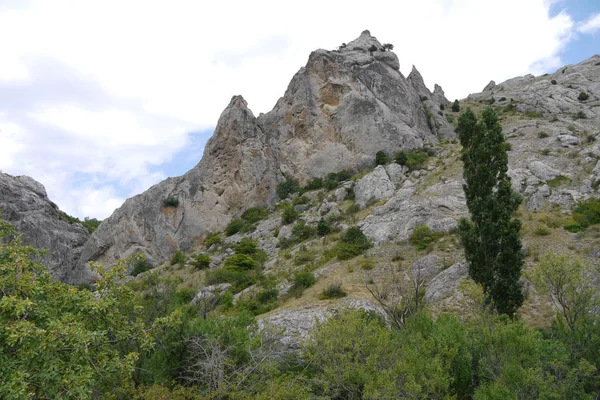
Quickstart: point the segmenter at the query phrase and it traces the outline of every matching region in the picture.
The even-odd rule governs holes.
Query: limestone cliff
[[[89,237],[88,231],[81,225],[76,223],[72,224],[60,218],[58,207],[48,197],[44,186],[40,183],[27,176],[16,176],[0,173],[0,210],[2,219],[12,223],[21,234],[24,243],[43,249],[47,249],[47,255],[40,260],[56,279],[75,283],[85,272],[77,267],[82,247]]]

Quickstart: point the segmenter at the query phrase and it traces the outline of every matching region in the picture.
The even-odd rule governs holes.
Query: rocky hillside
[[[448,138],[405,153],[409,158],[399,157],[375,168],[375,151],[370,156],[370,168],[338,182],[331,175],[320,189],[312,185],[268,208],[256,221],[245,215],[237,229],[229,229],[209,238],[207,245],[199,244],[179,261],[167,263],[148,275],[155,280],[178,278],[180,287],[193,290],[204,306],[218,304],[217,299],[229,290],[234,294],[234,303],[260,314],[262,323],[286,329],[282,341],[293,346],[310,331],[316,319],[323,319],[341,308],[355,307],[382,312],[370,289],[383,291],[391,299],[409,295],[418,281],[423,300],[434,313],[446,310],[465,314],[467,299],[461,287],[468,277],[463,251],[454,229],[459,218],[468,215],[464,200],[460,146],[455,139]],[[571,214],[576,204],[600,197],[600,117],[599,108],[600,56],[595,56],[577,65],[563,68],[548,76],[518,78],[496,85],[490,85],[482,92],[460,102],[461,111],[469,107],[477,113],[489,105],[495,108],[507,139],[510,169],[514,187],[525,199],[517,214],[523,223],[522,238],[527,255],[525,270],[529,270],[548,251],[582,257],[595,264],[600,259],[600,228],[596,225],[584,230],[579,229]],[[239,245],[250,238],[265,254],[260,278],[250,277],[241,285],[227,277],[229,259],[241,251]],[[529,325],[546,325],[555,315],[548,298],[539,295],[526,279],[525,288],[527,299],[520,312]],[[358,226],[373,246],[357,256],[339,256],[346,233],[353,226]],[[436,113],[450,123],[456,123],[459,113],[438,106]],[[317,282],[300,288],[298,278],[310,274]],[[331,298],[324,294],[332,287],[340,287],[340,298]],[[325,220],[330,230],[319,235],[321,223]],[[205,269],[198,260],[205,256],[210,260]],[[143,285],[145,275],[136,280]]]
[[[56,204],[49,200],[44,186],[40,183],[27,176],[16,176],[0,173],[0,210],[2,219],[12,223],[23,236],[23,242],[42,249],[47,249],[47,254],[42,261],[48,268],[55,278],[68,282],[75,282],[90,279],[85,270],[77,267],[81,252],[83,246],[89,238],[89,232],[82,225],[75,223],[70,223],[63,218]]]
[[[407,79],[400,73],[398,58],[393,52],[385,51],[381,43],[366,30],[359,38],[334,51],[318,50],[310,55],[307,65],[294,76],[285,94],[269,113],[255,117],[241,96],[234,96],[222,115],[200,163],[182,177],[167,179],[138,196],[131,198],[101,225],[84,247],[79,265],[83,268],[88,261],[93,260],[109,265],[119,258],[138,251],[146,253],[152,265],[163,262],[179,249],[186,251],[201,243],[208,232],[223,229],[231,219],[251,207],[272,205],[276,200],[275,190],[278,183],[291,176],[303,182],[345,169],[360,171],[371,166],[373,153],[384,148],[391,157],[397,150],[418,147],[454,135],[451,125],[437,111],[448,103],[440,86],[432,93],[426,88],[420,75],[415,68]],[[170,197],[178,200],[170,206],[165,206],[163,202]]]

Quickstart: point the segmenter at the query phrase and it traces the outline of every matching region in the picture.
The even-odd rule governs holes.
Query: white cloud
[[[592,34],[600,30],[600,13],[597,13],[592,15],[578,27],[578,31],[585,34]]]
[[[141,190],[165,175],[153,170],[189,144],[188,133],[213,127],[232,95],[243,94],[255,114],[269,111],[283,94],[292,76],[306,61],[310,52],[318,48],[334,48],[355,38],[366,28],[381,41],[393,43],[405,75],[415,63],[429,86],[439,83],[450,99],[461,98],[484,87],[490,79],[500,81],[532,71],[539,72],[560,66],[559,52],[569,40],[574,24],[567,14],[550,17],[548,0],[400,0],[393,2],[383,0],[332,2],[307,0],[295,6],[275,0],[254,1],[204,2],[178,0],[162,2],[106,0],[102,1],[39,0],[7,11],[0,9],[0,34],[3,50],[0,59],[0,107],[12,107],[5,120],[21,129],[20,136],[0,136],[0,155],[15,173],[30,173],[47,186],[55,201],[64,209],[79,216],[106,216],[115,200],[135,193],[116,190],[117,186]],[[72,190],[77,187],[81,195],[95,199],[91,204],[74,197]],[[83,173],[91,181],[83,185],[73,177]],[[13,84],[13,98],[1,98]],[[14,164],[15,157],[27,161],[27,166]],[[51,69],[46,60],[52,60],[52,74],[38,75]]]

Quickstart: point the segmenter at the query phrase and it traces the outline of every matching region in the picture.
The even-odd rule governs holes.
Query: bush
[[[589,96],[585,91],[581,91],[578,96],[578,100],[580,101],[584,101],[588,100]]]
[[[552,78],[551,83],[552,85],[556,85],[557,83],[557,81],[553,79]]]
[[[296,198],[295,198],[292,203],[294,205],[303,205],[308,204],[310,203],[310,199],[308,197],[304,196],[300,196]]]
[[[259,263],[255,259],[248,255],[244,254],[237,254],[226,259],[225,258],[224,264],[225,268],[236,271],[246,271],[251,270],[258,267]]]
[[[575,119],[587,119],[587,115],[582,111],[578,111],[573,117]]]
[[[547,132],[543,131],[541,131],[538,133],[538,137],[541,138],[545,138],[549,136]]]
[[[600,200],[593,198],[583,202],[579,202],[573,213],[573,220],[584,229],[591,225],[600,224]]]
[[[225,230],[225,232],[227,236],[231,236],[241,231],[244,227],[244,221],[240,219],[235,219],[231,221],[230,221]]]
[[[299,182],[295,179],[287,179],[279,184],[277,187],[276,192],[280,199],[285,199],[291,194],[298,192],[300,188]]]
[[[257,243],[255,240],[248,238],[243,238],[239,243],[234,246],[234,250],[237,255],[246,255],[251,257],[255,260],[260,263],[266,261],[267,256],[265,252],[259,248]]]
[[[170,196],[163,200],[163,206],[166,207],[171,207],[175,208],[179,206],[179,202],[178,198],[173,196]]]
[[[228,267],[224,267],[214,270],[208,271],[206,277],[206,285],[212,285],[222,283],[231,283],[233,292],[237,292],[241,291],[257,282],[256,274],[248,273],[253,271],[246,271]]]
[[[292,229],[292,235],[300,241],[303,241],[308,239],[314,235],[315,233],[315,228],[308,225],[307,225],[305,221],[299,221]]]
[[[298,218],[299,214],[291,204],[286,204],[283,206],[282,221],[285,224],[289,224],[293,222]]]
[[[345,297],[347,294],[342,288],[342,284],[338,282],[339,283],[335,283],[331,284],[326,288],[323,291],[319,297],[319,299],[333,299]]]
[[[533,233],[538,236],[547,236],[551,234],[550,230],[546,227],[542,225],[537,225],[533,232]]]
[[[305,271],[301,271],[296,274],[294,278],[294,283],[293,287],[298,288],[307,288],[313,285],[316,281],[316,279],[312,272]]]
[[[330,233],[331,229],[330,223],[321,218],[321,219],[318,223],[317,228],[317,232],[319,236],[325,236]]]
[[[342,234],[336,250],[337,251],[338,259],[345,260],[358,256],[371,247],[371,244],[368,239],[360,229],[359,227],[355,226],[349,228]]]
[[[460,105],[458,100],[456,99],[453,103],[451,107],[451,110],[454,112],[459,112],[460,110]]]
[[[221,242],[221,238],[219,234],[217,233],[208,233],[204,242],[205,247],[208,248],[215,244],[220,244]]]
[[[180,264],[184,264],[186,260],[185,254],[181,251],[177,250],[179,251],[175,252],[171,258],[170,263],[172,265]]]
[[[417,246],[417,250],[424,250],[428,248],[440,235],[437,233],[432,232],[428,225],[418,225],[414,230],[412,234],[409,239],[409,242]]]
[[[151,265],[148,262],[145,254],[140,252],[139,252],[134,256],[133,263],[133,268],[131,272],[131,276],[136,276],[151,269]]]
[[[376,153],[375,161],[375,165],[377,166],[380,165],[384,165],[388,162],[388,158],[385,152],[381,150]]]
[[[199,254],[193,258],[193,261],[191,265],[196,269],[199,270],[205,269],[209,267],[211,261],[210,257],[204,254]]]
[[[351,215],[355,214],[360,211],[360,207],[358,204],[354,203],[347,207],[348,208],[344,211],[347,215]]]
[[[323,188],[324,184],[324,183],[322,178],[314,178],[304,187],[304,191],[316,190],[319,189]]]
[[[264,207],[254,207],[248,209],[243,213],[241,218],[246,222],[252,224],[260,221],[268,217],[268,209]]]

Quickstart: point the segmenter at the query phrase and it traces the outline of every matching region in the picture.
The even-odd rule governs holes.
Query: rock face
[[[383,166],[377,166],[375,170],[357,181],[354,189],[355,193],[356,203],[365,208],[366,203],[371,199],[378,200],[391,198],[395,191],[395,187]]]
[[[85,246],[79,264],[82,269],[90,259],[110,266],[117,258],[139,251],[146,253],[150,262],[155,264],[164,261],[179,249],[186,251],[203,240],[207,232],[222,230],[231,219],[250,207],[275,203],[275,187],[285,178],[293,177],[302,181],[346,169],[360,170],[371,166],[376,152],[383,149],[391,155],[399,149],[418,147],[428,142],[435,143],[447,123],[429,110],[447,102],[439,86],[433,95],[424,85],[421,77],[415,69],[408,80],[400,73],[398,58],[393,52],[383,51],[381,44],[365,30],[359,38],[338,51],[318,50],[311,54],[307,63],[293,78],[285,94],[270,112],[255,118],[242,97],[235,95],[223,113],[198,165],[181,177],[167,179],[139,195],[127,200],[111,217],[104,221]],[[163,207],[163,200],[168,197],[175,197],[180,201],[178,207]]]
[[[82,247],[89,237],[88,231],[81,224],[72,224],[60,219],[58,206],[50,201],[43,185],[27,176],[16,176],[0,173],[0,210],[2,210],[2,218],[15,226],[18,232],[22,234],[24,243],[48,250],[47,254],[41,261],[48,269],[55,279],[75,283],[88,278],[85,271],[77,268],[77,264]]]
[[[139,195],[129,199],[106,220],[100,226],[83,248],[80,264],[82,268],[89,259],[109,266],[117,259],[138,251],[146,253],[150,263],[156,264],[168,259],[178,248],[186,252],[202,240],[207,232],[223,229],[233,216],[246,208],[274,202],[276,182],[282,179],[277,167],[277,155],[271,144],[271,137],[258,126],[256,119],[241,96],[234,96],[220,118],[214,134],[207,144],[203,157],[199,164],[183,176],[165,180]],[[164,206],[163,201],[169,197],[176,197],[179,202],[178,207]]]

